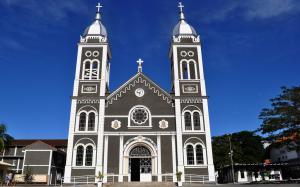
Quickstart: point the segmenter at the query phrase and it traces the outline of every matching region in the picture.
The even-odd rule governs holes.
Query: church
[[[170,73],[172,81],[171,90],[166,91],[144,74],[142,70],[143,59],[137,59],[137,73],[114,91],[109,90],[110,74],[110,61],[112,56],[108,37],[109,33],[106,29],[101,18],[100,10],[102,6],[98,4],[95,18],[92,24],[85,29],[78,44],[78,50],[70,116],[66,163],[64,175],[64,183],[71,183],[74,178],[82,176],[95,176],[100,172],[104,176],[103,183],[114,181],[121,182],[131,182],[136,181],[145,182],[164,181],[177,182],[176,173],[182,172],[181,182],[201,180],[214,183],[215,179],[212,152],[211,137],[207,95],[204,76],[200,38],[196,31],[185,19],[182,3],[179,3],[179,19],[170,36],[170,44],[169,49]]]

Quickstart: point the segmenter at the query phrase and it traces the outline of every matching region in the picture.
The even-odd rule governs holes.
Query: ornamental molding
[[[100,103],[100,100],[98,99],[78,99],[77,102],[79,104],[89,104]]]
[[[178,35],[180,36],[175,37],[177,36],[173,36],[173,42],[176,43],[180,43],[181,41],[181,39],[190,38],[193,40],[193,43],[199,43],[200,42],[200,38],[199,35],[196,37],[192,35]]]
[[[156,151],[157,151],[157,147],[154,141],[147,137],[146,137],[139,135],[139,136],[129,139],[124,145],[123,151],[125,152],[125,151],[131,143],[137,142],[138,143],[143,143],[147,142],[147,143],[151,144],[151,145],[155,150]]]
[[[202,103],[203,100],[200,98],[183,98],[185,99],[180,99],[180,102],[183,103]]]
[[[159,121],[159,128],[164,129],[168,128],[168,121],[167,121],[163,119],[164,120]]]
[[[149,88],[149,90],[152,90],[154,94],[156,94],[160,97],[170,105],[173,107],[174,107],[174,103],[172,102],[172,98],[164,93],[164,92],[159,89],[158,89],[154,86],[151,85],[145,78],[139,77],[133,81],[125,86],[124,88],[120,87],[121,89],[116,91],[115,95],[114,93],[110,96],[107,99],[106,107],[108,107],[109,104],[113,104],[114,101],[116,101],[129,91],[133,89],[136,85],[137,84],[142,83],[144,86]]]
[[[118,120],[113,120],[111,123],[111,128],[115,129],[116,130],[120,128],[121,126],[121,122]]]
[[[88,36],[84,37],[80,36],[80,43],[88,43],[88,40],[92,39],[92,40],[96,39],[94,40],[98,40],[99,43],[107,42],[107,38],[102,36]]]

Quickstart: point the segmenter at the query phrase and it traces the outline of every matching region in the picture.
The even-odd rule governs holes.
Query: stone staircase
[[[103,185],[103,187],[176,187],[175,183],[171,182],[119,182],[121,183],[118,182],[114,183],[108,183]]]

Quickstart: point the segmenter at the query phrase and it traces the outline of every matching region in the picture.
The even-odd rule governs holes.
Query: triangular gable
[[[150,79],[143,74],[139,72],[131,78],[107,97],[107,100],[106,107],[110,104],[122,97],[122,95],[126,94],[126,92],[132,89],[136,84],[141,83],[142,83],[156,94],[157,94],[158,97],[160,97],[169,104],[173,107],[174,107],[174,104],[172,100],[172,96],[156,84]]]
[[[30,144],[23,148],[23,150],[55,150],[53,151],[57,150],[56,148],[42,141],[38,140],[34,142],[35,143]]]

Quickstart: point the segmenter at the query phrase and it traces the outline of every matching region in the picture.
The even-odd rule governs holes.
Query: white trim
[[[69,125],[69,129],[68,142],[66,159],[65,174],[64,173],[65,181],[63,182],[68,183],[72,181],[70,181],[71,175],[71,169],[73,161],[73,143],[75,127],[75,121],[76,111],[77,101],[76,99],[72,99],[71,106],[70,116]]]
[[[50,177],[52,162],[52,156],[53,152],[51,149],[49,157],[48,174],[48,180],[47,184],[50,184],[51,182],[51,177]]]
[[[120,136],[119,147],[119,171],[118,182],[123,182],[123,146],[124,142],[122,141],[124,141],[124,137],[122,136]]]
[[[20,158],[18,158],[17,165],[17,169],[16,169],[18,173],[20,164]]]
[[[35,151],[39,152],[43,152],[42,151],[46,152],[49,151],[53,151],[51,150],[46,150],[32,149],[27,149],[24,151],[37,152]]]
[[[107,167],[108,163],[107,164],[108,156],[108,143],[109,139],[108,141],[108,136],[105,136],[104,139],[104,162],[103,173],[105,177],[103,178],[103,182],[106,183],[107,181],[107,169],[108,165]]]
[[[104,135],[116,136],[123,135],[127,135],[127,136],[131,135],[135,136],[136,135],[155,135],[153,136],[160,135],[174,135],[177,133],[174,131],[160,131],[144,132],[142,131],[138,132],[134,132],[122,131],[116,132],[110,131],[112,132],[106,131],[105,130]]]
[[[176,175],[174,175],[176,172],[176,149],[175,140],[175,136],[173,135],[171,136],[172,146],[172,164],[173,178],[173,182],[176,182],[177,180]]]
[[[177,142],[176,140],[177,146],[177,171],[183,172],[182,173],[182,175],[184,176],[184,165],[183,154],[182,137],[182,133],[181,116],[181,110],[180,99],[175,99],[175,106],[176,124],[176,134]],[[183,177],[182,181],[183,182],[185,181],[184,177]]]
[[[15,157],[17,154],[17,146],[15,146],[14,155]]]
[[[23,162],[22,170],[22,174],[24,174],[24,167],[26,159],[26,151],[25,149]]]
[[[25,166],[30,166],[39,167],[37,166],[44,167],[49,167],[49,165],[39,165],[34,164],[30,165],[22,165]],[[49,174],[49,169],[48,172]]]
[[[174,115],[151,115],[152,118],[173,118],[176,116]],[[110,118],[128,118],[128,115],[106,115],[103,117]]]
[[[161,136],[159,135],[157,135],[157,152],[158,156],[157,159],[158,157],[157,162],[157,168],[158,172],[157,170],[158,178],[158,182],[161,182],[162,181],[161,170],[161,166],[162,168],[161,163]]]

